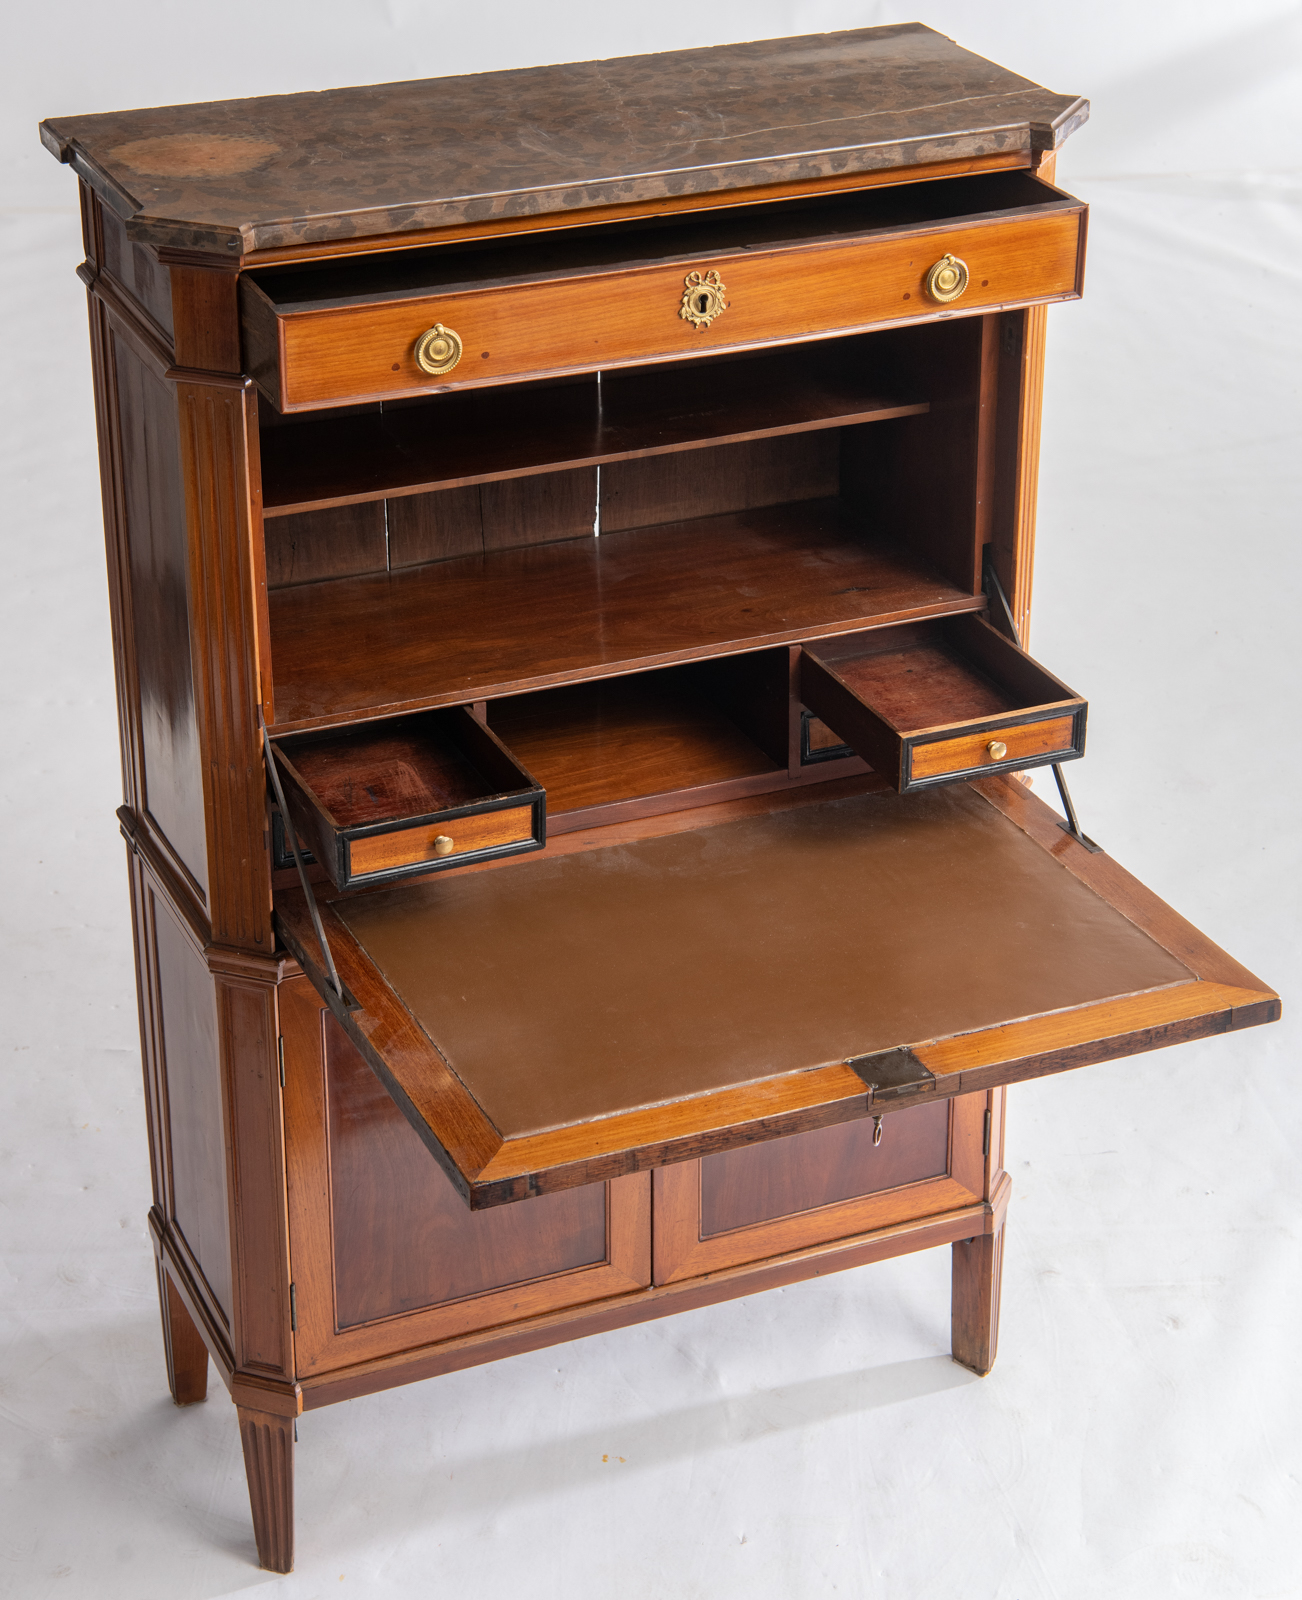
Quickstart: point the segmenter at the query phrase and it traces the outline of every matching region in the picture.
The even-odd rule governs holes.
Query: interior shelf
[[[926,413],[929,402],[894,393],[879,361],[869,361],[863,340],[846,340],[833,352],[823,345],[778,351],[757,357],[643,369],[561,384],[537,384],[432,397],[346,415],[303,418],[263,428],[261,444],[264,514],[269,517],[681,450]]]
[[[276,730],[285,731],[435,705],[460,704],[558,684],[832,635],[889,622],[982,609],[985,601],[920,565],[918,557],[864,531],[864,517],[836,499],[822,499],[664,524],[616,534],[469,556],[406,570],[280,589],[269,596]]]

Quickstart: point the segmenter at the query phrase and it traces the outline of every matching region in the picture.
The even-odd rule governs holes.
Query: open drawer
[[[246,368],[281,412],[398,398],[450,388],[601,369],[1077,297],[1082,287],[1086,207],[1026,172],[1015,171],[864,190],[832,199],[773,203],[645,224],[577,227],[476,246],[434,246],[347,261],[255,269],[240,279]]]
[[[298,834],[340,890],[542,848],[545,841],[545,793],[492,732],[461,707],[322,732],[276,737],[270,743]]]
[[[884,628],[804,647],[800,671],[801,697],[804,705],[902,794],[968,777],[1065,761],[1084,754],[1087,703],[979,616],[969,614],[906,626]]]
[[[301,890],[276,895],[279,932],[339,1021],[472,1208],[496,1205],[943,1097],[966,1093],[1274,1019],[1277,997],[1102,854],[1092,854],[1059,828],[1055,814],[1012,779],[998,778],[902,798],[882,789],[829,799],[754,799],[709,811],[648,819],[613,843],[602,829],[565,835],[536,858],[325,900],[319,910],[344,993],[331,989]]]

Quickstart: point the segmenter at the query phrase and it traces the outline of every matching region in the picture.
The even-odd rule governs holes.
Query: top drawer
[[[1017,171],[873,190],[829,200],[774,203],[647,225],[597,225],[511,239],[488,246],[449,245],[311,265],[254,270],[241,278],[246,368],[280,411],[298,411],[647,362],[1080,296],[1087,208],[1025,172]]]

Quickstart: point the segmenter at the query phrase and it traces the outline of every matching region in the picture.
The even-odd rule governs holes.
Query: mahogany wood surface
[[[873,1150],[874,1122],[867,1121],[793,1135],[750,1148],[659,1168],[654,1174],[654,1281],[667,1284],[782,1255],[835,1238],[855,1236],[972,1206],[982,1196],[984,1095],[921,1105],[882,1117],[882,1145]],[[830,1172],[822,1165],[833,1155],[859,1154],[856,1168]],[[897,1153],[886,1156],[879,1169],[875,1159],[891,1140]],[[734,1180],[728,1193],[717,1186],[725,1173]]]
[[[606,1188],[600,1184],[541,1199],[528,1206],[470,1213],[385,1090],[328,1012],[323,1012],[327,1125],[337,1324],[342,1329],[608,1261]]]
[[[1002,1220],[995,1232],[955,1242],[952,1248],[951,1340],[953,1359],[982,1377],[993,1369],[997,1351],[1005,1225]]]
[[[253,351],[249,369],[279,410],[289,412],[575,372],[681,359],[686,355],[747,349],[953,315],[928,300],[923,281],[929,267],[948,252],[966,259],[973,276],[957,314],[970,315],[1024,303],[1078,298],[1080,210],[1066,209],[1007,220],[964,221],[856,242],[686,257],[674,263],[428,296],[280,315],[275,322],[276,341]],[[730,294],[727,309],[707,327],[695,328],[678,315],[687,271],[716,270]],[[435,323],[455,329],[472,353],[445,381],[427,376],[414,361],[415,342]]]
[[[259,1566],[275,1573],[290,1573],[294,1564],[294,1418],[270,1413],[240,1405],[237,1409]]]
[[[158,1266],[158,1281],[169,1389],[177,1406],[186,1406],[204,1401],[207,1393],[208,1352],[201,1335],[174,1285],[160,1262]]]
[[[627,799],[780,770],[772,760],[737,724],[703,697],[699,688],[670,671],[615,679],[493,701],[488,712],[491,727],[547,791],[549,816]]]
[[[949,1170],[950,1117],[958,1101],[926,1103],[891,1115],[879,1125],[865,1120],[705,1158],[700,1163],[700,1236],[704,1238],[943,1175]]]
[[[911,617],[980,609],[985,601],[919,568],[907,552],[865,538],[837,501],[816,501],[452,561],[395,573],[281,590],[269,597],[276,705],[275,732],[326,725],[353,717],[502,696],[511,692],[823,635]]]
[[[1065,761],[1081,754],[1074,747],[1076,720],[1072,715],[1012,726],[985,729],[980,732],[915,746],[911,752],[910,773],[913,780],[966,772],[982,767],[996,768],[1002,762],[1025,767],[1041,764],[1047,760]],[[1005,745],[1007,755],[996,760],[990,751],[990,744],[995,738]]]
[[[192,659],[182,461],[174,394],[110,317],[106,324],[104,425],[113,435],[105,500],[113,499],[117,535],[122,541],[119,599],[122,641],[118,659],[125,735],[133,745],[135,792],[127,797],[146,815],[202,898],[209,890],[210,859],[204,828],[203,764]]]
[[[347,503],[280,517],[266,522],[265,545],[268,589],[387,570],[389,558],[385,502],[373,500],[355,504]]]
[[[988,1202],[933,1217],[928,1217],[756,1262],[677,1282],[661,1284],[597,1304],[554,1313],[453,1338],[430,1347],[379,1353],[340,1371],[305,1377],[301,1390],[304,1410],[562,1342],[741,1297],[973,1236],[992,1226],[993,1212]]]
[[[986,564],[1001,576],[1023,637],[1029,607],[1046,302],[1081,293],[1086,209],[1052,188],[1053,150],[1087,112],[913,24],[840,34],[410,84],[49,121],[41,136],[80,175],[91,321],[154,1204],[151,1211],[170,1390],[179,1404],[204,1397],[209,1354],[237,1405],[260,1563],[282,1573],[293,1565],[293,1419],[302,1408],[921,1248],[952,1244],[954,1358],[981,1373],[995,1360],[1005,1207],[1006,1084],[1275,1018],[1279,999],[1011,780],[989,779],[901,799],[885,787],[966,773],[997,727],[1019,765],[1082,749],[1085,704],[981,619]],[[345,994],[329,991],[301,888],[272,868],[259,712],[313,785],[312,872]],[[459,365],[435,379],[415,367],[413,341],[439,320],[465,341]],[[720,272],[725,309],[700,330],[678,315],[688,271]],[[478,785],[419,747],[422,726],[460,723]],[[946,307],[926,296],[926,270],[946,251],[968,262],[968,289]],[[347,852],[361,872],[418,872],[400,887],[332,890],[326,868]],[[828,680],[903,749],[863,742],[814,686]],[[543,779],[556,827],[530,861],[491,858],[542,844]]]
[[[263,428],[263,490],[267,517],[385,495],[400,496],[536,472],[624,460],[707,444],[732,442],[923,412],[929,402],[890,394],[879,341],[854,338],[731,359],[603,373],[600,388],[590,379],[524,385],[517,389],[452,393],[350,414],[313,416]]]
[[[354,877],[380,872],[418,862],[453,861],[458,854],[508,845],[529,843],[535,839],[534,809],[526,805],[463,816],[453,820],[351,840],[348,846],[350,869]],[[452,839],[452,849],[448,856],[441,857],[438,840]]]
[[[191,1257],[230,1326],[234,1318],[228,1181],[218,1007],[205,959],[164,901],[145,887],[146,903],[137,909],[144,931],[141,980],[154,991],[158,1086],[168,1174],[163,1199],[168,1220],[184,1240]]]
[[[925,626],[878,630],[859,639],[845,638],[803,651],[800,672],[800,697],[902,793],[938,779],[990,769],[1010,770],[1081,755],[1084,748],[1085,702],[979,617],[961,617]],[[995,740],[1006,746],[1002,755],[991,752]]]
[[[634,1291],[650,1283],[650,1179],[642,1174],[491,1213],[471,1213],[306,980],[299,976],[280,985],[280,1014],[285,1042],[289,1211],[298,1309],[297,1359],[300,1375],[345,1368],[399,1348],[410,1348]]]

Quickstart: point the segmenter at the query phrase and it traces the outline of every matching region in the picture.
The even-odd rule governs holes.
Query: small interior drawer
[[[545,841],[545,793],[489,729],[460,707],[325,732],[273,738],[272,748],[284,785],[286,802],[301,839],[340,890],[541,848]]]
[[[1085,206],[1026,172],[1005,172],[860,191],[831,199],[735,208],[656,225],[590,226],[458,247],[437,246],[337,262],[261,268],[241,276],[246,368],[280,412],[290,412],[656,361],[1078,296],[1082,286]]]
[[[914,625],[884,628],[804,648],[800,674],[802,703],[903,794],[962,778],[1064,761],[1083,755],[1087,703],[977,615],[965,615]]]

